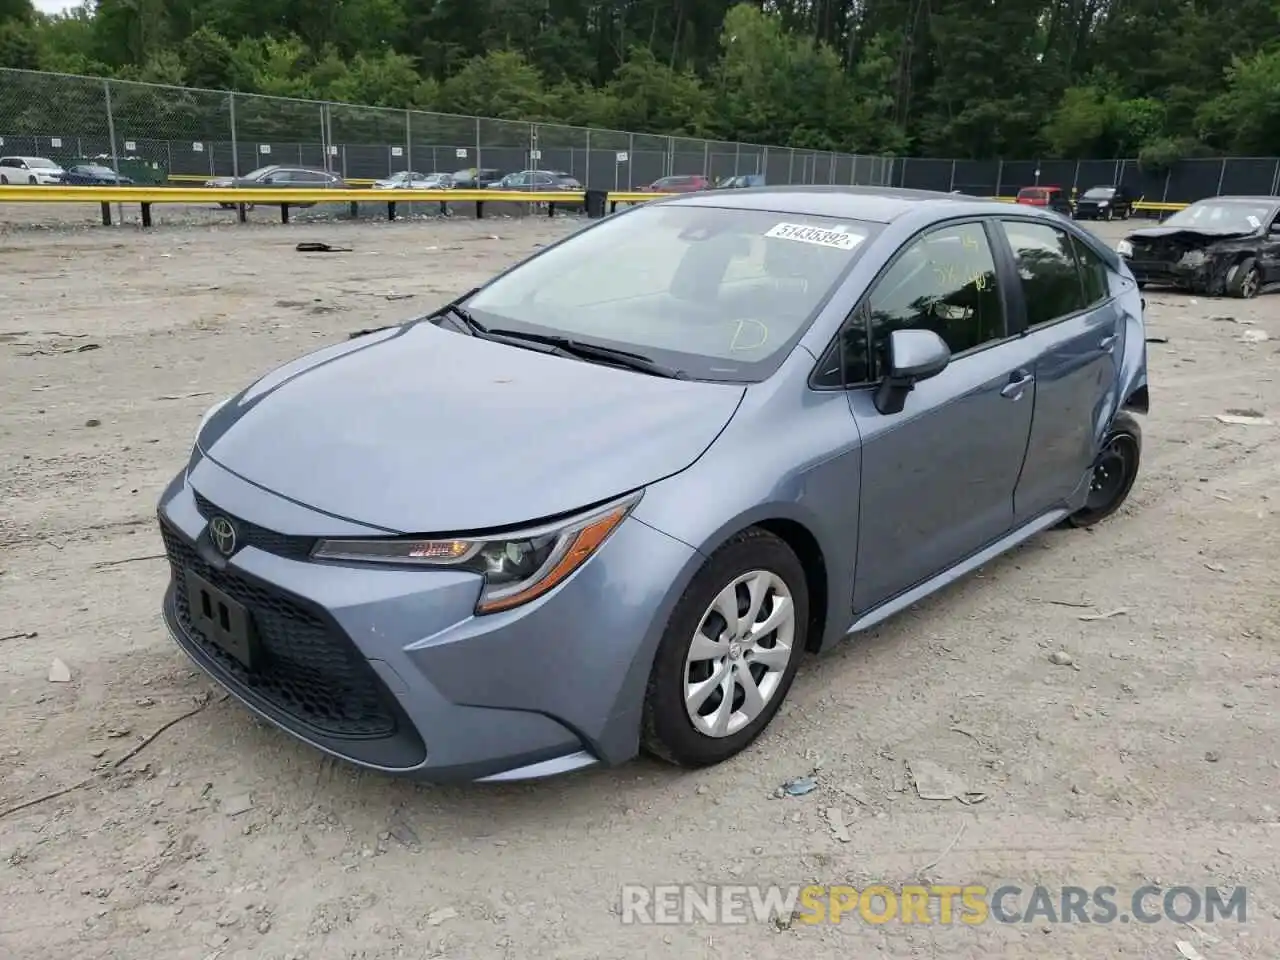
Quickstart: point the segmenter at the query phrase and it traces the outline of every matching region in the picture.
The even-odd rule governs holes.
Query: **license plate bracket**
[[[194,627],[207,637],[213,644],[233,657],[249,670],[256,670],[261,658],[261,650],[252,617],[247,608],[189,569],[185,573],[188,604]]]

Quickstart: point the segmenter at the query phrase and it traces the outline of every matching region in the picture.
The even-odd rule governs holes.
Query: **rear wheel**
[[[9,183],[7,176],[0,175],[0,185],[8,185]]]
[[[713,553],[692,581],[675,608],[657,652],[647,688],[643,714],[642,743],[645,750],[669,762],[689,768],[718,764],[743,750],[762,733],[780,708],[797,670],[806,639],[810,604],[804,571],[794,553],[782,540],[761,528],[749,528]]]
[[[1244,299],[1250,299],[1256,296],[1259,291],[1261,278],[1256,262],[1253,258],[1248,258],[1230,269],[1228,275],[1226,286],[1228,294],[1233,297]]]
[[[1126,500],[1136,479],[1140,465],[1142,441],[1141,427],[1134,416],[1126,411],[1116,416],[1096,461],[1085,506],[1067,519],[1067,525],[1078,528],[1092,526],[1114,513]]]

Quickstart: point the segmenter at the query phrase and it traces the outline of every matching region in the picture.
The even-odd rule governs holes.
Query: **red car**
[[[661,178],[647,187],[641,188],[643,192],[674,193],[689,193],[712,189],[712,182],[707,178],[700,175],[678,175]]]
[[[1072,206],[1069,196],[1060,186],[1033,186],[1022,188],[1018,193],[1016,199],[1017,204],[1045,207],[1067,216],[1072,216]]]

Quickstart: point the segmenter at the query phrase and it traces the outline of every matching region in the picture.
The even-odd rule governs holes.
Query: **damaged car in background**
[[[1117,252],[1124,258],[1140,286],[1149,284],[1169,285],[1189,292],[1249,299],[1280,280],[1280,197],[1216,197],[1197,202],[1165,219],[1160,225],[1133,231],[1117,245]]]

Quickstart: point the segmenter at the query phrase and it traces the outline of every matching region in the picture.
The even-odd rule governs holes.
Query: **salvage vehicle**
[[[369,769],[433,780],[520,781],[630,759],[641,749],[681,766],[709,766],[738,754],[766,729],[782,704],[803,657],[868,629],[1052,526],[1091,527],[1122,507],[1139,471],[1148,389],[1142,298],[1124,261],[1081,227],[1045,211],[945,193],[866,187],[770,187],[671,196],[597,220],[423,317],[347,339],[289,363],[206,411],[187,462],[161,495],[157,516],[171,572],[162,607],[171,635],[190,658],[252,711],[315,748]]]
[[[1128,219],[1132,214],[1136,200],[1131,192],[1125,186],[1094,186],[1084,191],[1075,202],[1074,218],[1084,220],[1101,220]]]
[[[1155,226],[1133,231],[1117,245],[1117,252],[1124,258],[1141,288],[1151,283],[1214,296],[1223,295],[1248,299],[1280,281],[1280,197],[1227,196],[1205,199],[1192,204]]]

